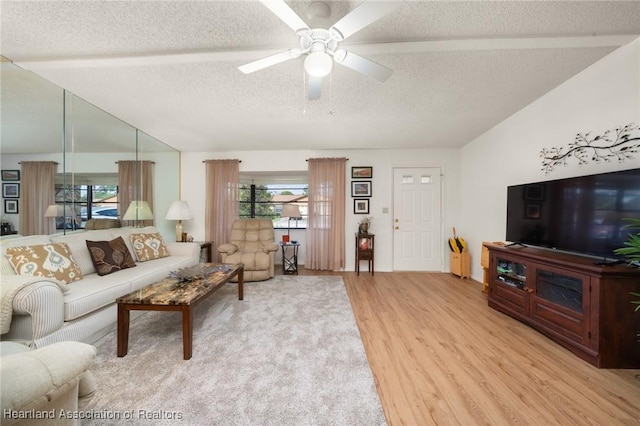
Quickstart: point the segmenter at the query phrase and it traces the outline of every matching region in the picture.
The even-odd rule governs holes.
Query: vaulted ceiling
[[[320,100],[307,101],[302,57],[249,74],[240,73],[238,66],[299,45],[296,33],[259,1],[65,1],[45,2],[1,0],[1,54],[181,151],[460,147],[640,34],[640,1],[403,1],[391,12],[346,39],[341,46],[395,71],[385,83],[374,80],[337,63],[325,79]],[[329,27],[360,4],[354,1],[327,1],[331,14],[323,19],[309,17],[309,1],[286,1],[309,26]]]

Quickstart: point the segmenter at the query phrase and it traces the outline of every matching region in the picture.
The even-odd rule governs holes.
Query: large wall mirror
[[[24,70],[2,57],[0,81],[2,106],[0,145],[3,176],[3,198],[2,213],[3,233],[14,232],[25,234],[20,225],[20,208],[26,201],[28,187],[21,188],[22,178],[21,173],[23,162],[50,162],[56,164],[53,198],[42,201],[41,211],[49,209],[49,215],[42,214],[42,220],[47,226],[42,233],[69,232],[83,229],[89,219],[120,219],[125,226],[153,224],[168,238],[173,237],[173,226],[163,219],[171,203],[179,198],[179,153],[172,148],[73,94],[58,87],[32,72]],[[140,180],[140,163],[149,164],[149,183],[145,189],[152,208],[152,219],[135,216],[134,220],[122,220],[132,200],[141,197],[143,185]],[[128,192],[134,195],[122,198],[122,169],[128,162],[137,169]],[[56,213],[50,208],[52,204],[56,206]],[[17,193],[4,191],[18,189]]]

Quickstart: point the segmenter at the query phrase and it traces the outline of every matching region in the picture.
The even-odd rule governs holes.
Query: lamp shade
[[[193,219],[193,214],[187,202],[179,200],[173,202],[168,211],[165,219],[170,220],[177,220],[176,227],[176,241],[185,241],[186,234],[183,234],[183,229],[182,220],[189,220]]]
[[[281,214],[281,217],[297,218],[302,216],[298,205],[294,204],[285,204],[283,207]]]
[[[73,217],[79,215],[78,210],[71,205],[57,204],[53,204],[48,206],[45,212],[44,217]]]
[[[125,220],[149,220],[153,219],[153,214],[147,202],[146,201],[134,200],[130,204],[125,213],[122,219]]]
[[[165,219],[170,220],[193,220],[193,214],[187,202],[188,201],[181,201],[179,200],[172,203],[166,215]]]
[[[47,217],[57,217],[64,216],[62,208],[64,206],[60,205],[53,204],[48,206],[45,212],[44,216]]]

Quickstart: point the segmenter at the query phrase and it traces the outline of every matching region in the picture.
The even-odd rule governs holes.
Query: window
[[[74,205],[75,211],[75,217],[60,217],[56,218],[56,229],[84,229],[87,220],[100,218],[113,219],[118,219],[118,208],[117,185],[103,185],[97,184],[65,186],[61,184],[56,184],[56,193],[55,198],[56,204],[61,204],[65,203]]]
[[[264,183],[259,184],[253,183],[241,183],[239,190],[239,216],[242,218],[266,218],[272,220],[276,229],[287,229],[288,227],[302,229],[306,228],[307,222],[307,218],[308,186],[306,182],[297,183],[270,183],[266,179]],[[299,208],[301,214],[301,218],[295,218],[281,217],[281,213],[284,205],[290,203],[296,204]],[[298,178],[298,182],[302,180]]]

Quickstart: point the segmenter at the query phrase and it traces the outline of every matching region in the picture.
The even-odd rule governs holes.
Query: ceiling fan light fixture
[[[327,75],[331,72],[332,68],[333,62],[332,58],[325,52],[321,51],[317,51],[310,54],[305,58],[304,65],[305,71],[310,75],[314,77],[323,77]]]

